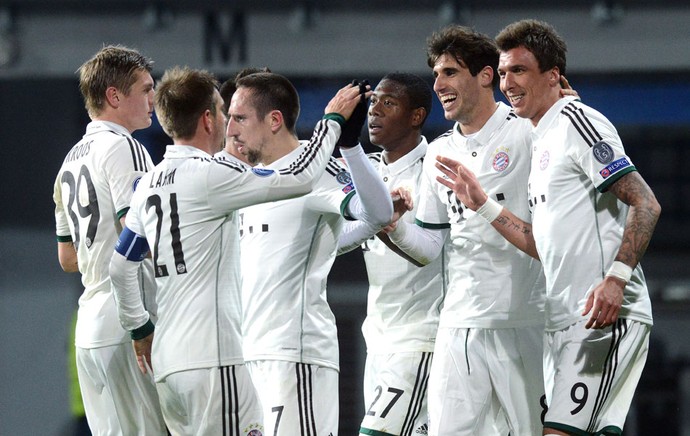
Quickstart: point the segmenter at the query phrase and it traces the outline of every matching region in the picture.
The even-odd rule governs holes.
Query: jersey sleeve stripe
[[[415,219],[415,224],[423,228],[431,229],[435,230],[439,230],[443,229],[450,228],[450,224],[448,223],[439,223],[435,224],[431,223],[426,223],[418,219]]]
[[[573,125],[580,134],[584,141],[591,147],[598,142],[602,140],[601,136],[584,113],[581,108],[577,108],[573,103],[569,103],[561,112],[562,114],[568,117]]]
[[[138,149],[137,144],[133,138],[126,137],[129,145],[132,158],[133,165],[135,171],[145,171],[143,168],[141,150]]]
[[[239,172],[242,173],[246,172],[247,169],[242,165],[223,158],[213,158],[215,159],[211,159],[211,161],[231,169]]]
[[[277,172],[282,175],[291,174],[296,175],[304,171],[313,160],[315,158],[318,151],[321,147],[322,143],[328,132],[329,128],[326,120],[322,120],[317,124],[315,133],[303,152],[300,155],[289,167],[281,169]]]
[[[344,170],[343,169],[338,162],[336,158],[332,157],[331,157],[326,167],[326,170],[330,175],[335,176],[340,172]]]

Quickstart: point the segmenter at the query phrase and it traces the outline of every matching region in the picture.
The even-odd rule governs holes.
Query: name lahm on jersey
[[[156,188],[168,185],[174,183],[174,179],[176,168],[175,169],[163,171],[159,172],[158,174],[154,173],[151,178],[150,188]]]

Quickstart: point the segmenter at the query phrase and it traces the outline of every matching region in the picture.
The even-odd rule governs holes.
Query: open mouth
[[[440,101],[443,107],[446,108],[452,106],[452,105],[457,99],[457,94],[445,94],[439,97]]]

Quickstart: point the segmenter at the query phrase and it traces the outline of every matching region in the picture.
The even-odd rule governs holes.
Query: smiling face
[[[482,89],[478,76],[472,76],[469,70],[458,62],[455,58],[447,53],[443,53],[436,61],[433,68],[433,74],[435,79],[433,89],[442,105],[445,118],[463,124],[472,124],[479,104],[481,89]]]
[[[252,92],[251,88],[241,87],[233,94],[228,113],[229,117],[226,134],[228,140],[233,142],[233,146],[242,154],[246,156],[248,161],[252,164],[262,162],[271,133],[270,120],[270,114],[260,119],[257,113],[252,100]]]
[[[136,130],[147,128],[151,125],[151,119],[154,105],[153,101],[154,97],[154,82],[149,72],[144,70],[136,71],[136,80],[127,95],[121,92],[117,92],[117,96],[119,104],[118,112],[119,123],[132,132]]]
[[[498,73],[500,77],[500,88],[514,109],[516,114],[520,117],[530,119],[535,126],[548,110],[559,98],[559,88],[560,76],[557,66],[542,73],[536,58],[526,47],[517,47],[501,53],[499,59]]]

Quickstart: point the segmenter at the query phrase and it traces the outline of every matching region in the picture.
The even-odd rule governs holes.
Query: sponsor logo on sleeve
[[[614,156],[614,152],[611,146],[609,146],[605,141],[599,141],[592,147],[592,151],[594,156],[596,160],[602,164],[608,164],[613,160]]]
[[[599,171],[599,174],[605,179],[625,168],[632,166],[625,156],[621,158],[616,160],[603,169]]]
[[[260,177],[267,177],[273,174],[274,170],[263,168],[252,168],[252,172],[256,175]]]

